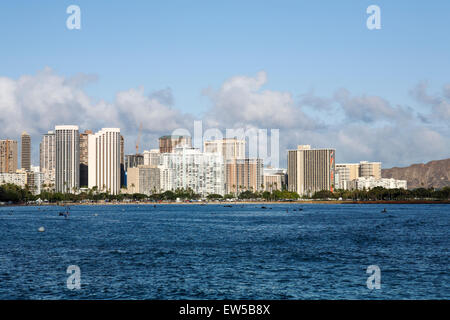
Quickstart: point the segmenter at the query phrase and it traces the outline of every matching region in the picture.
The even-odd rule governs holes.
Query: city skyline
[[[142,121],[142,146],[146,149],[157,148],[157,138],[178,128],[192,129],[193,120],[202,120],[205,128],[256,128],[280,130],[280,150],[289,150],[303,143],[342,150],[337,155],[337,162],[356,162],[362,159],[377,159],[388,167],[401,166],[450,157],[450,81],[448,77],[450,44],[444,40],[450,23],[444,14],[450,10],[449,1],[421,3],[378,1],[382,16],[381,30],[369,30],[366,25],[368,1],[350,1],[343,3],[324,1],[310,3],[295,1],[236,2],[216,3],[206,2],[166,4],[137,1],[132,6],[133,15],[124,14],[132,9],[125,3],[78,1],[82,17],[81,30],[68,30],[66,24],[68,2],[43,1],[26,5],[29,10],[22,10],[21,1],[0,4],[0,28],[14,31],[14,37],[5,33],[4,44],[8,49],[0,52],[0,61],[4,61],[0,75],[0,136],[17,140],[23,128],[31,135],[33,164],[38,156],[38,136],[56,124],[73,122],[84,128],[97,131],[104,127],[119,127],[130,142],[136,141]],[[132,153],[135,143],[127,143],[125,153]],[[35,15],[42,18],[38,26],[33,23]],[[116,37],[105,37],[104,29]],[[286,156],[282,153],[281,163],[286,163]]]

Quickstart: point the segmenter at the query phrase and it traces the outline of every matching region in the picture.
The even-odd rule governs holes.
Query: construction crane
[[[141,121],[139,128],[139,130],[136,142],[136,154],[139,154],[139,144],[142,131],[142,123]]]

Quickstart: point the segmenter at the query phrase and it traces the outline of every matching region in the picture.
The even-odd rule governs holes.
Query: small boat
[[[262,205],[261,209],[267,209],[267,207],[263,206]]]

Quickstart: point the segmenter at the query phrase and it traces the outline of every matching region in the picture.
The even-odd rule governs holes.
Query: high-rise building
[[[30,135],[25,132],[23,132],[21,136],[21,168],[27,170],[25,171],[30,171],[31,163],[31,139]]]
[[[190,136],[169,135],[167,136],[163,136],[159,138],[159,145],[160,153],[172,153],[177,146],[181,146],[192,147],[192,140]]]
[[[159,149],[151,149],[151,150],[143,152],[144,161],[144,165],[152,165],[156,166],[160,164],[160,159],[161,153],[160,155]]]
[[[43,184],[49,189],[53,189],[55,184],[56,159],[55,135],[54,131],[48,131],[48,133],[43,135],[40,145],[40,170],[43,174]]]
[[[201,195],[216,194],[224,195],[224,167],[221,155],[214,153],[202,153],[199,149],[178,146],[172,153],[165,153],[161,154],[160,177],[160,186],[162,191],[181,189],[190,189],[194,192]]]
[[[140,165],[144,165],[144,156],[141,154],[128,154],[130,155],[125,155],[125,171],[128,171],[129,167],[130,168],[136,167]]]
[[[13,140],[0,140],[0,173],[15,173],[18,168],[18,159],[17,141]]]
[[[104,128],[97,133],[89,135],[88,140],[88,166],[89,170],[88,177],[88,185],[90,189],[96,187],[100,191],[107,192],[114,195],[120,193],[120,128]]]
[[[349,181],[356,179],[359,177],[359,164],[355,163],[343,163],[339,164],[336,164],[336,168],[335,181],[336,189],[347,189],[348,180]]]
[[[27,179],[27,185],[32,194],[36,195],[41,193],[42,188],[44,180],[44,174],[38,171],[26,171]]]
[[[129,193],[137,193],[149,195],[151,194],[160,192],[160,170],[157,166],[149,165],[140,165],[137,167],[129,168],[128,172],[127,181],[128,182],[127,189]]]
[[[288,190],[292,192],[296,192],[300,195],[311,195],[315,192],[325,190],[334,191],[335,177],[335,149],[311,149],[310,145],[301,145],[295,150],[288,150]]]
[[[80,187],[84,187],[88,186],[88,149],[88,140],[89,135],[90,135],[94,133],[90,130],[85,130],[84,133],[80,133],[80,166]]]
[[[361,161],[359,165],[359,176],[362,177],[373,177],[376,179],[381,179],[381,162],[375,162]]]
[[[245,159],[245,140],[242,140],[234,138],[223,138],[225,139],[212,140],[208,141],[204,141],[204,147],[203,151],[209,153],[218,153],[222,155],[224,159],[224,161],[236,159]]]
[[[254,192],[264,190],[263,159],[247,159],[239,159],[227,160],[225,164],[225,170],[226,176],[225,183],[226,192],[229,193],[238,194],[244,191],[250,191]]]
[[[55,188],[56,192],[68,193],[69,192],[75,192],[79,187],[79,164],[80,158],[79,151],[80,153],[79,140],[79,130],[78,126],[72,125],[59,125],[55,127],[56,164],[55,167],[56,171],[55,178]]]
[[[374,162],[362,161],[359,163],[348,163],[336,164],[336,189],[349,189],[349,182],[350,182],[361,177],[368,178],[373,177],[378,180],[381,179],[381,162]]]
[[[125,166],[124,147],[124,139],[123,135],[120,135],[120,185],[121,187],[126,185],[125,170]]]

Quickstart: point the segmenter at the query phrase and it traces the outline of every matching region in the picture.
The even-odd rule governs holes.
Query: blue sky
[[[145,94],[170,87],[174,102],[173,107],[194,117],[203,117],[211,107],[211,100],[202,94],[203,90],[210,87],[217,90],[226,80],[238,75],[253,76],[261,70],[268,75],[262,89],[291,93],[294,99],[311,90],[318,96],[331,97],[338,88],[346,88],[353,95],[371,95],[383,97],[393,105],[404,105],[420,112],[422,107],[411,97],[410,90],[421,81],[427,81],[431,92],[437,92],[449,81],[450,59],[450,43],[448,33],[450,29],[450,1],[444,1],[227,1],[85,1],[7,1],[0,3],[0,28],[2,48],[0,52],[0,77],[17,79],[24,75],[34,75],[48,66],[62,77],[70,77],[80,73],[96,75],[97,79],[83,89],[94,100],[105,100],[112,103],[118,91],[142,87]],[[71,3],[81,7],[81,30],[67,30],[66,25],[66,9]],[[367,30],[366,25],[366,9],[371,3],[381,7],[381,30]],[[337,116],[321,113],[320,117],[331,121]],[[318,116],[315,110],[310,110],[310,114]]]

